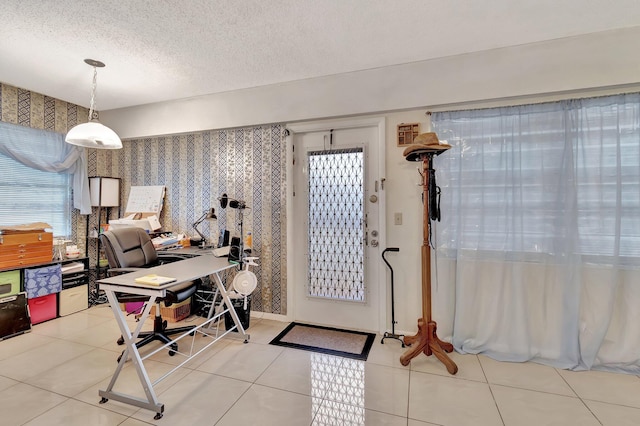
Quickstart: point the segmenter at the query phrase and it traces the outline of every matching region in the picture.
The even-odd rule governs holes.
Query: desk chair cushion
[[[170,306],[174,303],[179,303],[186,300],[194,294],[195,294],[197,290],[197,286],[195,282],[188,282],[173,287],[169,290],[166,291],[166,295],[163,300],[166,307]]]

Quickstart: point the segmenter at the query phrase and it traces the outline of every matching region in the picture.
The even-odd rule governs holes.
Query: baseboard
[[[251,311],[251,318],[273,320],[283,322],[290,322],[290,319],[285,315],[271,313],[267,313],[258,311]]]

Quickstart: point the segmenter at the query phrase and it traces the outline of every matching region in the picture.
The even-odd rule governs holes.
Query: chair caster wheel
[[[168,324],[168,323],[165,319],[162,323],[162,329],[164,330],[167,328]]]
[[[123,345],[124,343],[124,338],[122,336],[117,340],[116,344],[117,342],[117,345]]]
[[[124,355],[124,352],[123,352],[118,356],[117,361],[117,363],[120,363],[121,360],[123,355]]]
[[[169,356],[173,356],[177,353],[178,349],[177,343],[170,346],[170,348],[169,353],[168,351]]]
[[[162,413],[158,413],[154,416],[154,420],[158,420],[162,418],[163,416],[163,414]]]
[[[109,401],[108,400],[108,399],[103,397],[99,402],[99,404],[103,404]]]

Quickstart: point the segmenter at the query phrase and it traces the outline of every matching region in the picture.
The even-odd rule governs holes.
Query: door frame
[[[386,197],[382,182],[385,176],[386,168],[386,117],[369,117],[365,118],[326,120],[287,124],[286,149],[286,203],[287,257],[287,319],[291,321],[295,310],[294,304],[296,299],[293,272],[294,259],[293,240],[293,162],[294,158],[293,147],[294,133],[300,133],[317,132],[324,131],[365,127],[377,127],[378,137],[378,160],[377,169],[369,172],[377,176],[378,186],[378,225],[379,235],[378,240],[381,253],[386,245]],[[386,331],[387,315],[387,304],[386,271],[381,258],[374,269],[377,277],[369,277],[371,285],[377,285],[379,290],[378,322],[376,331],[381,334]],[[296,157],[302,154],[298,152]]]

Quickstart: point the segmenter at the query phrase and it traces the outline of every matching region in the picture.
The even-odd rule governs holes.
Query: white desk
[[[102,398],[100,403],[105,403],[110,399],[144,408],[156,412],[154,419],[161,419],[165,404],[159,402],[153,388],[155,385],[230,332],[237,329],[247,344],[249,336],[245,331],[232,304],[219,274],[223,271],[238,266],[228,262],[227,258],[217,258],[212,255],[205,254],[183,260],[159,266],[99,280],[100,289],[105,291],[124,340],[126,347],[112,378],[106,390],[100,390],[99,394]],[[142,356],[135,344],[139,334],[157,298],[165,297],[167,289],[181,283],[194,280],[209,275],[222,296],[223,310],[210,317],[191,331],[183,333],[168,343]],[[152,383],[146,371],[143,361],[160,351],[185,338],[195,339],[199,335],[214,339],[201,349],[193,354],[193,343],[188,354],[182,353],[179,348],[179,354],[187,357],[184,361]],[[116,292],[150,296],[150,301],[146,305],[135,331],[130,330],[115,294]],[[114,386],[125,364],[130,356],[146,395],[147,400],[113,391]],[[135,283],[135,278],[148,274],[154,274],[176,278],[176,282],[159,286],[153,286]],[[236,325],[224,333],[212,335],[210,326],[228,311]]]

